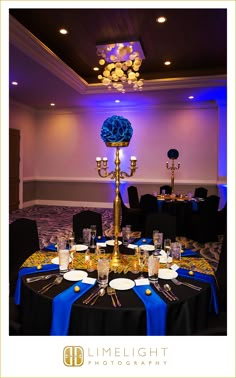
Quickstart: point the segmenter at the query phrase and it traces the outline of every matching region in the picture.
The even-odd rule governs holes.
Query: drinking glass
[[[129,244],[131,237],[131,225],[126,225],[125,229],[126,227],[126,236],[128,243]]]
[[[97,247],[96,246],[95,244],[96,230],[96,225],[91,225],[90,227],[91,233],[92,243],[90,247],[93,248]]]
[[[171,253],[171,239],[164,239],[164,250],[166,254],[166,260],[167,268],[169,268],[169,265]]]
[[[109,259],[103,258],[99,258],[97,263],[98,279],[98,283],[99,287],[105,287],[108,285],[109,269]]]
[[[84,228],[83,231],[83,243],[88,246],[89,246],[91,239],[91,229],[89,228]]]
[[[154,255],[149,256],[148,261],[148,277],[150,281],[158,281],[158,276],[160,264],[160,260],[159,256],[157,256],[153,254]]]
[[[142,248],[140,248],[139,253],[138,260],[139,258],[139,266],[140,270],[139,268],[141,274],[140,275],[138,278],[139,279],[143,279],[144,277],[143,272],[147,256],[146,254],[146,250]]]
[[[123,227],[122,230],[122,242],[124,246],[128,246],[129,240],[127,233],[127,231],[126,227]]]
[[[157,230],[154,230],[153,233],[153,242],[155,249],[156,254],[157,252],[157,251],[161,250],[162,246],[163,238],[163,233],[161,233]]]
[[[67,249],[62,249],[58,251],[59,259],[59,269],[61,273],[64,273],[68,271],[69,269],[69,259],[70,255],[69,254],[69,250]]]
[[[171,243],[171,248],[172,258],[177,260],[181,260],[181,250],[182,248],[181,243],[177,242],[173,243]]]

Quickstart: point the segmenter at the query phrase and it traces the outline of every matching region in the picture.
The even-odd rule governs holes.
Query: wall
[[[23,125],[23,115],[18,123],[24,134],[24,177],[25,183],[24,202],[29,203],[36,200],[40,203],[52,203],[55,199],[58,204],[65,204],[70,200],[71,204],[80,203],[94,203],[103,206],[111,206],[114,192],[114,185],[111,180],[99,178],[96,169],[96,156],[108,156],[110,169],[114,169],[114,149],[106,147],[100,136],[101,127],[105,119],[114,114],[122,115],[130,120],[134,131],[129,147],[121,149],[121,169],[128,171],[130,155],[135,155],[138,159],[138,168],[133,178],[125,180],[121,186],[121,193],[127,203],[127,186],[133,183],[138,186],[140,195],[148,192],[159,191],[160,184],[170,183],[170,171],[166,170],[167,152],[170,148],[176,148],[180,154],[178,161],[182,164],[176,175],[176,191],[184,192],[193,191],[195,186],[201,185],[208,186],[211,193],[217,193],[218,167],[218,116],[216,104],[208,103],[201,106],[176,106],[156,107],[103,111],[99,109],[90,109],[90,111],[58,112],[54,109],[49,112],[38,112],[34,125],[29,126],[30,115],[28,114],[27,125]],[[12,119],[17,119],[19,114],[15,114],[15,109],[10,109],[13,114]]]

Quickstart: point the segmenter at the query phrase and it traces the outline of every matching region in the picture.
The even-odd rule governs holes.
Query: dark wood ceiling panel
[[[96,44],[100,44],[112,42],[119,42],[136,39],[141,42],[146,57],[139,72],[144,79],[152,79],[185,76],[220,74],[226,74],[227,38],[227,9],[11,9],[10,13],[78,74],[89,83],[98,82],[97,74],[91,69],[99,63],[96,54]],[[156,24],[156,17],[164,15],[168,18],[165,24]],[[57,32],[62,27],[69,29],[69,35],[63,36]],[[163,63],[167,59],[172,60],[172,65],[167,67]]]

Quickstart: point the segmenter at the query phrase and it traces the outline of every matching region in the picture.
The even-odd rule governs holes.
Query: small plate
[[[143,245],[138,246],[141,247],[139,248],[147,251],[151,251],[155,250],[155,247],[153,245],[145,244]]]
[[[113,288],[113,289],[122,290],[128,290],[134,287],[135,285],[134,281],[129,279],[123,278],[119,278],[115,279],[114,278],[111,282],[110,280],[109,286]]]
[[[51,263],[56,264],[60,265],[59,264],[59,257],[56,257],[52,259],[51,262]],[[69,261],[70,263],[72,260],[70,256]]]
[[[108,240],[107,242],[106,240],[106,245],[110,246],[114,246],[114,240]],[[121,245],[123,243],[120,241],[118,241],[118,245]]]
[[[179,274],[175,271],[171,269],[159,269],[158,277],[161,279],[172,279],[177,277],[178,275]]]
[[[74,247],[76,247],[76,251],[80,251],[78,252],[83,251],[84,251],[88,249],[88,246],[84,245],[81,245],[79,244]]]
[[[69,281],[78,281],[82,280],[89,275],[88,274],[88,273],[84,271],[80,270],[74,270],[70,271],[64,274],[63,278]]]

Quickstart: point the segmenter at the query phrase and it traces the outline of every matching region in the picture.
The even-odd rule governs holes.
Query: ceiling
[[[189,102],[188,95],[194,95],[194,101],[221,101],[226,95],[227,47],[227,9],[202,9],[197,9],[10,9],[9,60],[9,71],[10,81],[15,80],[19,82],[17,86],[10,85],[10,98],[38,109],[48,108],[50,102],[54,102],[57,108],[89,106],[93,104],[104,106],[114,105],[114,100],[118,98],[126,105],[135,105],[139,101],[152,105],[170,103]],[[96,54],[96,45],[105,43],[129,41],[137,40],[141,43],[145,56],[140,69],[140,77],[144,79],[144,87],[142,92],[129,91],[124,94],[109,91],[99,81],[93,67],[98,65],[99,58]],[[165,16],[168,20],[163,24],[158,24],[155,19],[160,16]],[[61,35],[58,31],[62,26],[68,30],[68,35]],[[169,66],[163,65],[166,58],[173,63]]]

